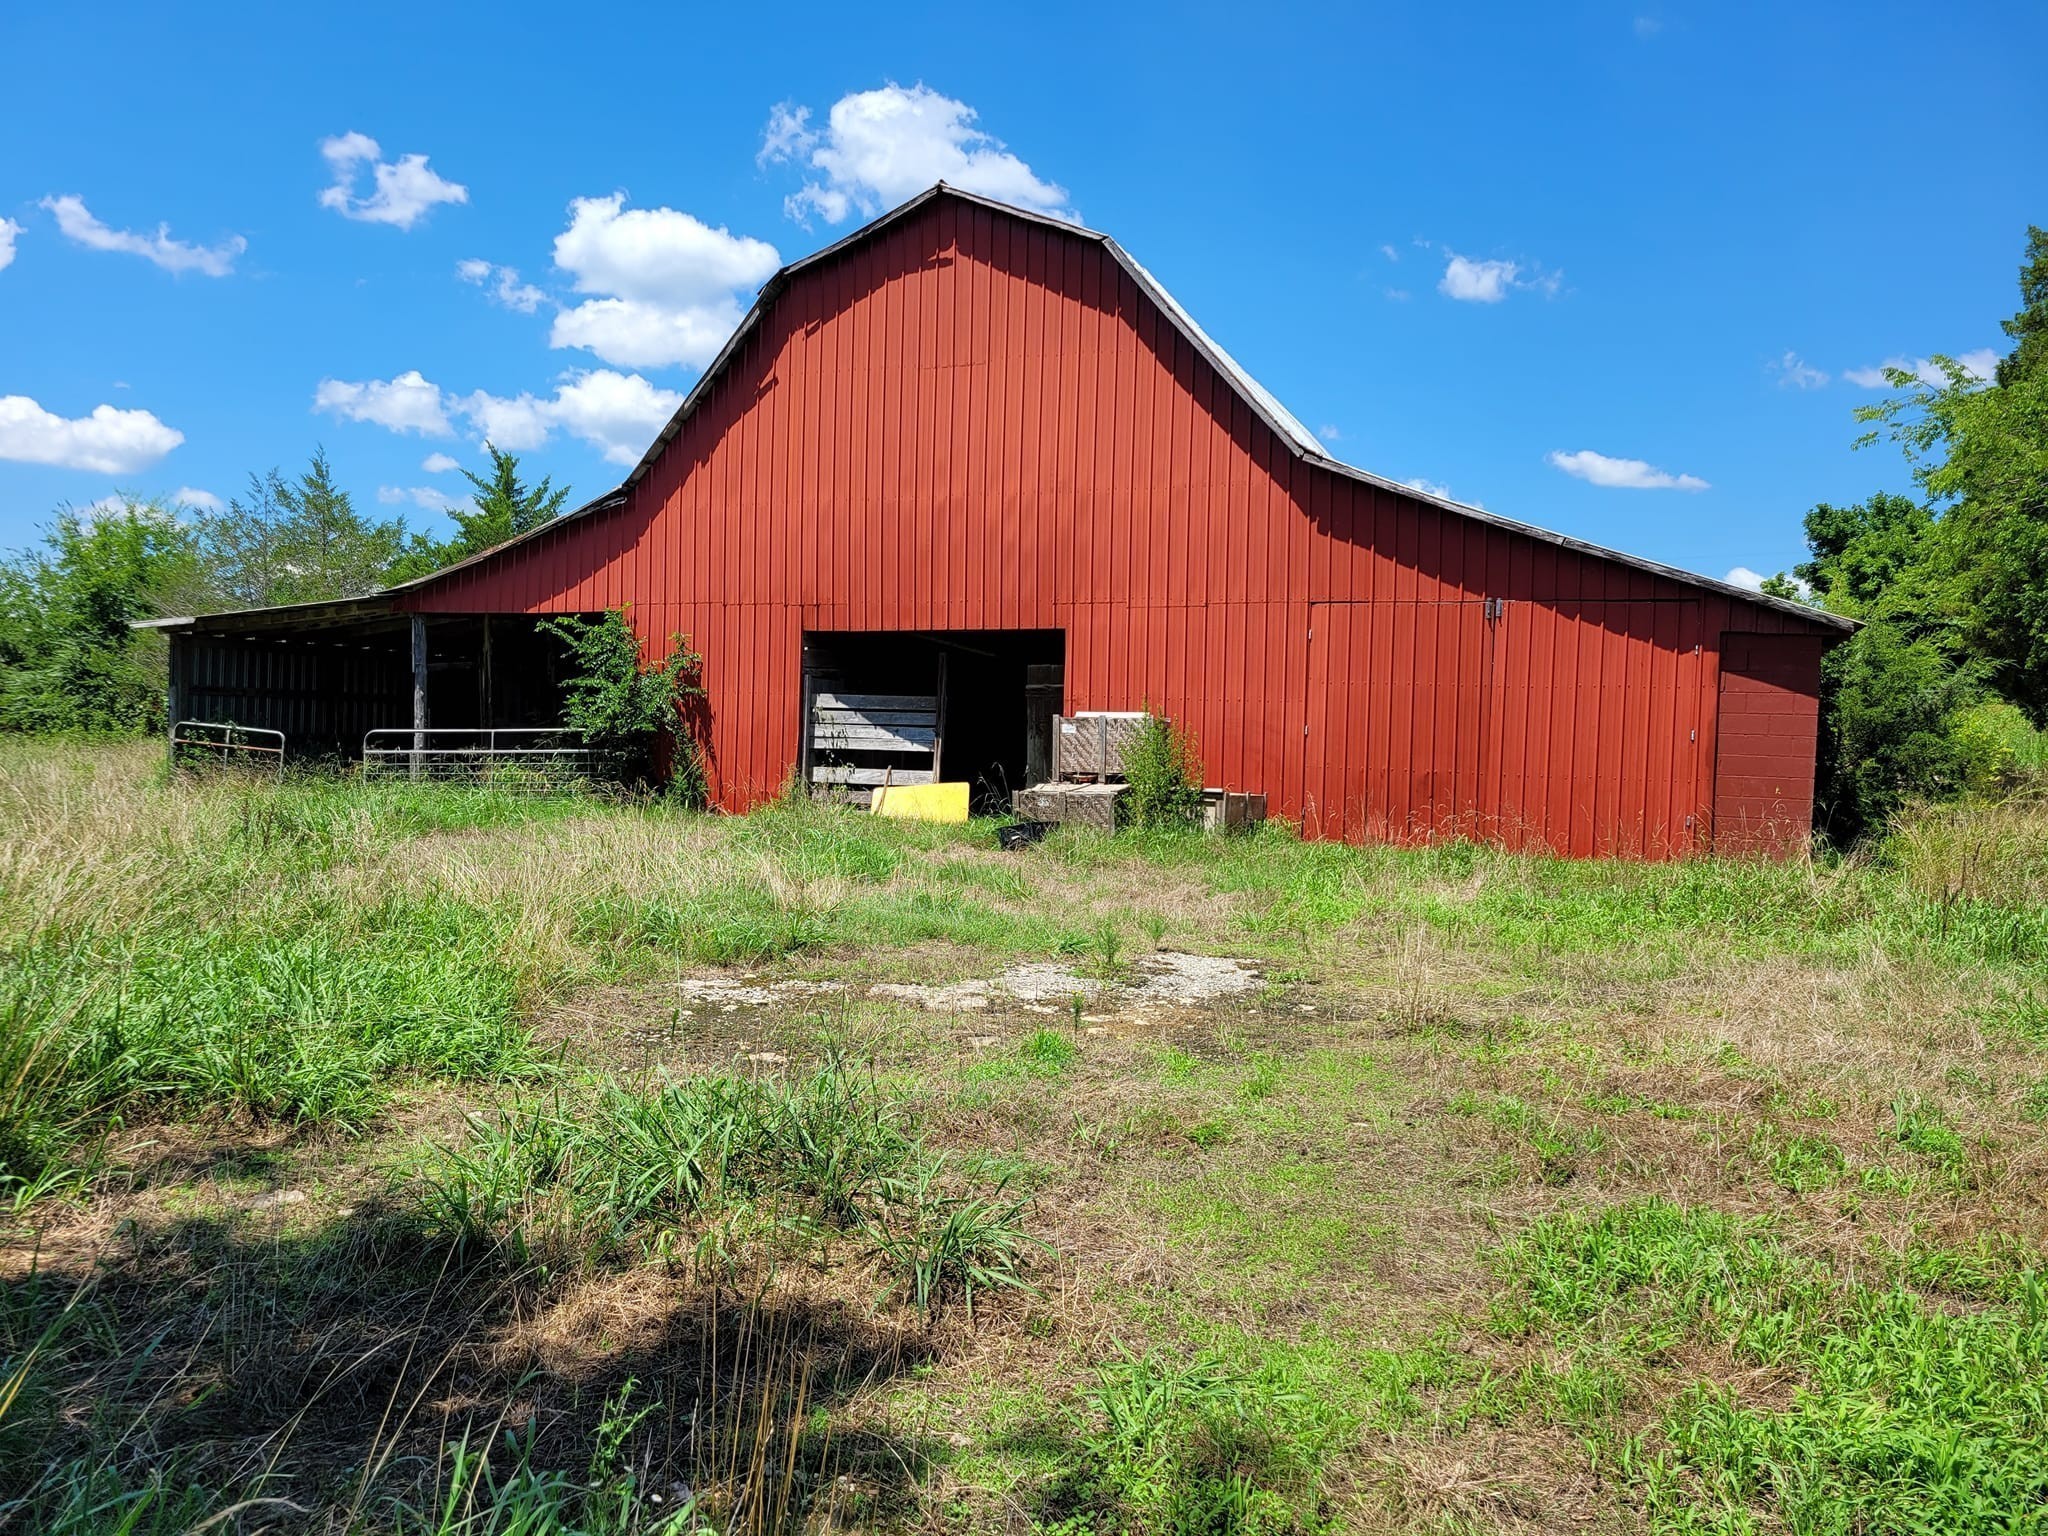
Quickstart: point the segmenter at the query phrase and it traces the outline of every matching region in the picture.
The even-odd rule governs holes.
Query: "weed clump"
[[[1123,749],[1122,762],[1127,788],[1123,797],[1123,809],[1129,825],[1138,830],[1190,829],[1200,822],[1202,803],[1199,763],[1192,742],[1169,721],[1149,713]]]
[[[1322,1466],[1336,1432],[1331,1416],[1312,1395],[1272,1373],[1243,1373],[1211,1353],[1182,1360],[1157,1350],[1140,1355],[1128,1351],[1102,1364],[1061,1427],[1072,1458],[1054,1477],[1045,1497],[1046,1530],[1059,1536],[1099,1536],[1159,1532],[1204,1536],[1240,1533],[1280,1536],[1328,1530],[1331,1520],[1321,1492]]]
[[[904,1103],[883,1093],[872,1076],[834,1060],[797,1084],[724,1076],[695,1077],[641,1094],[610,1086],[591,1105],[536,1100],[472,1122],[463,1145],[425,1149],[397,1175],[424,1234],[468,1257],[499,1256],[544,1275],[629,1259],[680,1263],[717,1281],[732,1278],[753,1261],[795,1253],[821,1258],[837,1238],[883,1267],[893,1287],[927,1313],[957,1299],[971,1311],[978,1294],[1023,1288],[1037,1243],[1022,1231],[1028,1198],[1009,1194],[1010,1176],[958,1165],[923,1146]]]

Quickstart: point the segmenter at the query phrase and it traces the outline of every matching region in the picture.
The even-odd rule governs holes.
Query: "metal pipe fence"
[[[559,728],[379,728],[365,733],[362,758],[364,779],[466,784],[513,792],[544,793],[582,788],[591,778],[592,753],[576,731]]]
[[[182,720],[175,722],[169,735],[172,766],[183,769],[235,768],[282,777],[286,739],[283,732],[266,728],[242,726],[229,722]]]

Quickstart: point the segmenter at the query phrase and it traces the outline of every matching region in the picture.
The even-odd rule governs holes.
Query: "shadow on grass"
[[[367,1207],[318,1231],[280,1234],[265,1220],[210,1215],[124,1229],[98,1261],[70,1260],[0,1280],[0,1384],[19,1370],[25,1387],[0,1414],[0,1484],[57,1496],[82,1467],[113,1488],[196,1484],[210,1512],[252,1496],[286,1500],[316,1520],[444,1499],[459,1443],[488,1458],[485,1489],[524,1469],[564,1475],[572,1485],[609,1457],[614,1490],[622,1473],[653,1514],[694,1496],[721,1528],[775,1531],[821,1516],[887,1520],[911,1509],[938,1449],[863,1410],[896,1378],[936,1357],[929,1331],[876,1314],[862,1299],[797,1294],[776,1285],[745,1294],[653,1270],[552,1280],[430,1250],[390,1212]],[[39,1529],[35,1493],[17,1510]]]

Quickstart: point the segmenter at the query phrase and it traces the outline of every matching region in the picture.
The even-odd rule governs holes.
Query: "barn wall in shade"
[[[719,802],[737,810],[780,788],[799,756],[801,640],[806,631],[1056,629],[1066,632],[1066,709],[1155,708],[1194,734],[1209,784],[1259,790],[1312,834],[1412,838],[1464,833],[1565,852],[1669,856],[1702,846],[1710,833],[1723,634],[1817,633],[1799,616],[1430,503],[1297,453],[1097,238],[941,196],[797,272],[713,377],[676,435],[616,507],[573,520],[411,590],[400,601],[424,612],[559,612],[626,606],[652,655],[683,632],[706,658],[709,762]],[[1816,660],[1786,686],[1809,699],[1818,691]],[[1782,742],[1811,778],[1811,734]]]

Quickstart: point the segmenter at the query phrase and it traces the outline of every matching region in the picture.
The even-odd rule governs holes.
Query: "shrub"
[[[2005,701],[1988,701],[1961,711],[1951,723],[1950,736],[1965,783],[1972,792],[1986,796],[2003,795],[2048,779],[2048,733],[2036,729],[2018,707]]]
[[[540,628],[565,642],[575,671],[565,686],[563,723],[584,736],[597,776],[614,783],[638,787],[656,781],[659,744],[666,741],[670,748],[669,782],[673,793],[689,804],[702,805],[707,782],[698,744],[687,726],[687,714],[704,693],[701,683],[703,657],[691,650],[687,635],[673,636],[671,654],[658,664],[642,668],[640,641],[620,609],[589,620],[573,616],[543,621]]]
[[[1199,764],[1192,743],[1169,720],[1149,714],[1123,752],[1123,768],[1128,787],[1123,800],[1129,826],[1140,829],[1185,828],[1198,824],[1202,803]]]

